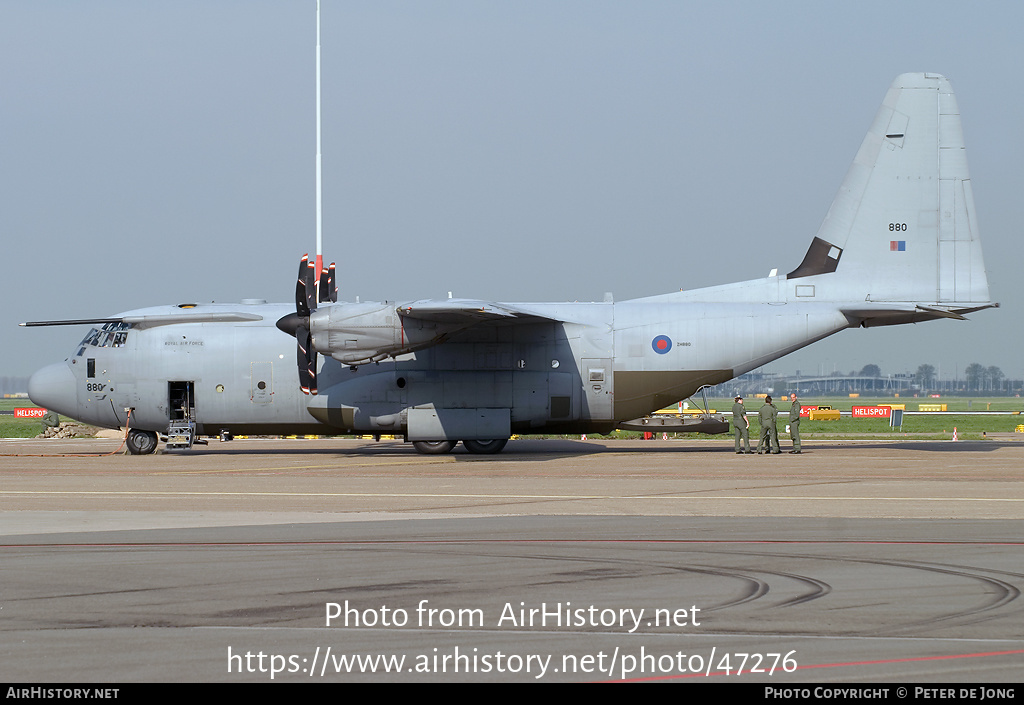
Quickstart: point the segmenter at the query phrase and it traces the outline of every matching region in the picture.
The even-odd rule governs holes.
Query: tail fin
[[[947,78],[936,74],[912,73],[900,75],[892,84],[819,231],[800,266],[786,277],[791,280],[804,278],[816,299],[867,303],[866,308],[876,308],[870,302],[912,303],[918,312],[932,311],[934,317],[989,307],[990,301],[957,103]]]

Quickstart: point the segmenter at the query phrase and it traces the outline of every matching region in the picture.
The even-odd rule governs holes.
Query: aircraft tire
[[[414,441],[413,446],[420,454],[426,454],[437,455],[449,453],[454,449],[459,441]]]
[[[126,440],[126,444],[130,454],[135,455],[140,455],[151,454],[156,451],[158,442],[156,432],[137,429],[131,429],[128,433]]]
[[[508,440],[507,437],[503,439],[477,440],[464,440],[463,443],[467,451],[474,454],[495,454],[500,452],[505,446]]]

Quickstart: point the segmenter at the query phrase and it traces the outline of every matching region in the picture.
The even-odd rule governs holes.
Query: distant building
[[[20,377],[2,376],[0,379],[0,392],[4,397],[8,397],[12,395],[18,395],[19,398],[23,397],[27,397],[28,381],[28,377]]]
[[[807,395],[844,395],[855,393],[882,395],[913,392],[917,390],[914,375],[910,373],[873,376],[853,375],[849,376],[839,375],[813,377],[772,373],[751,372],[711,388],[707,391],[709,396],[728,398],[738,395],[749,396],[765,393],[779,395],[795,391]]]

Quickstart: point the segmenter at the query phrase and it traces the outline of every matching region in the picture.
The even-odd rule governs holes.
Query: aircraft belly
[[[512,432],[535,432],[556,425],[576,424],[588,415],[609,421],[612,416],[610,324],[580,326],[547,322],[509,327],[481,327],[460,332],[444,343],[389,362],[352,368],[329,361],[318,374],[320,393],[308,400],[308,414],[339,429],[367,432],[407,433],[423,440],[442,440],[426,437],[438,433],[464,438],[505,437]],[[601,360],[607,371],[605,410],[595,411],[595,399],[583,401],[580,374],[581,356],[589,350],[610,356]],[[596,309],[608,313],[611,307],[603,304]]]
[[[668,406],[691,395],[703,385],[713,385],[729,380],[734,376],[731,369],[713,370],[639,371],[616,371],[614,375],[615,392],[614,405],[615,419],[622,420],[632,419],[644,416],[652,411]]]
[[[433,401],[421,397],[417,398],[414,390],[410,392],[410,406],[430,404],[444,408],[476,408],[481,407],[512,408],[513,372],[485,372],[448,372],[443,375],[442,391],[439,405],[436,396]]]
[[[397,364],[380,372],[365,374],[357,370],[350,379],[341,381],[309,399],[308,412],[319,421],[344,430],[416,434],[418,439],[439,440],[422,436],[445,429],[460,429],[471,438],[482,438],[479,433],[498,433],[508,437],[512,424],[520,429],[542,427],[554,416],[561,420],[571,420],[573,413],[570,374],[528,371],[468,371],[413,369]],[[426,424],[425,419],[439,415],[439,419]],[[462,421],[463,417],[479,419],[471,423]]]
[[[683,303],[662,305],[655,308],[658,320],[618,331],[616,349],[626,353],[616,360],[614,382],[614,413],[617,420],[637,418],[690,396],[702,386],[721,383],[849,326],[849,322],[834,304],[788,304],[779,302],[751,304]]]

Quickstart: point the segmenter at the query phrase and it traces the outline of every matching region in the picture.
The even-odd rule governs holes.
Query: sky
[[[454,296],[502,301],[600,301],[609,290],[619,300],[766,276],[771,268],[789,271],[801,261],[893,77],[908,70],[942,73],[951,80],[960,106],[991,294],[1002,308],[977,313],[969,320],[844,332],[770,364],[768,372],[849,373],[871,362],[890,375],[933,364],[945,380],[972,362],[999,366],[1008,377],[1024,378],[1021,289],[1024,134],[1023,47],[1024,4],[1007,2],[687,2],[578,0],[322,1],[324,256],[337,262],[342,300],[408,300]],[[18,328],[21,321],[97,317],[144,306],[257,298],[290,302],[299,258],[315,248],[315,1],[250,0],[1,1],[0,6],[0,239],[4,306],[0,307],[0,375],[22,376],[67,356],[86,328]]]

